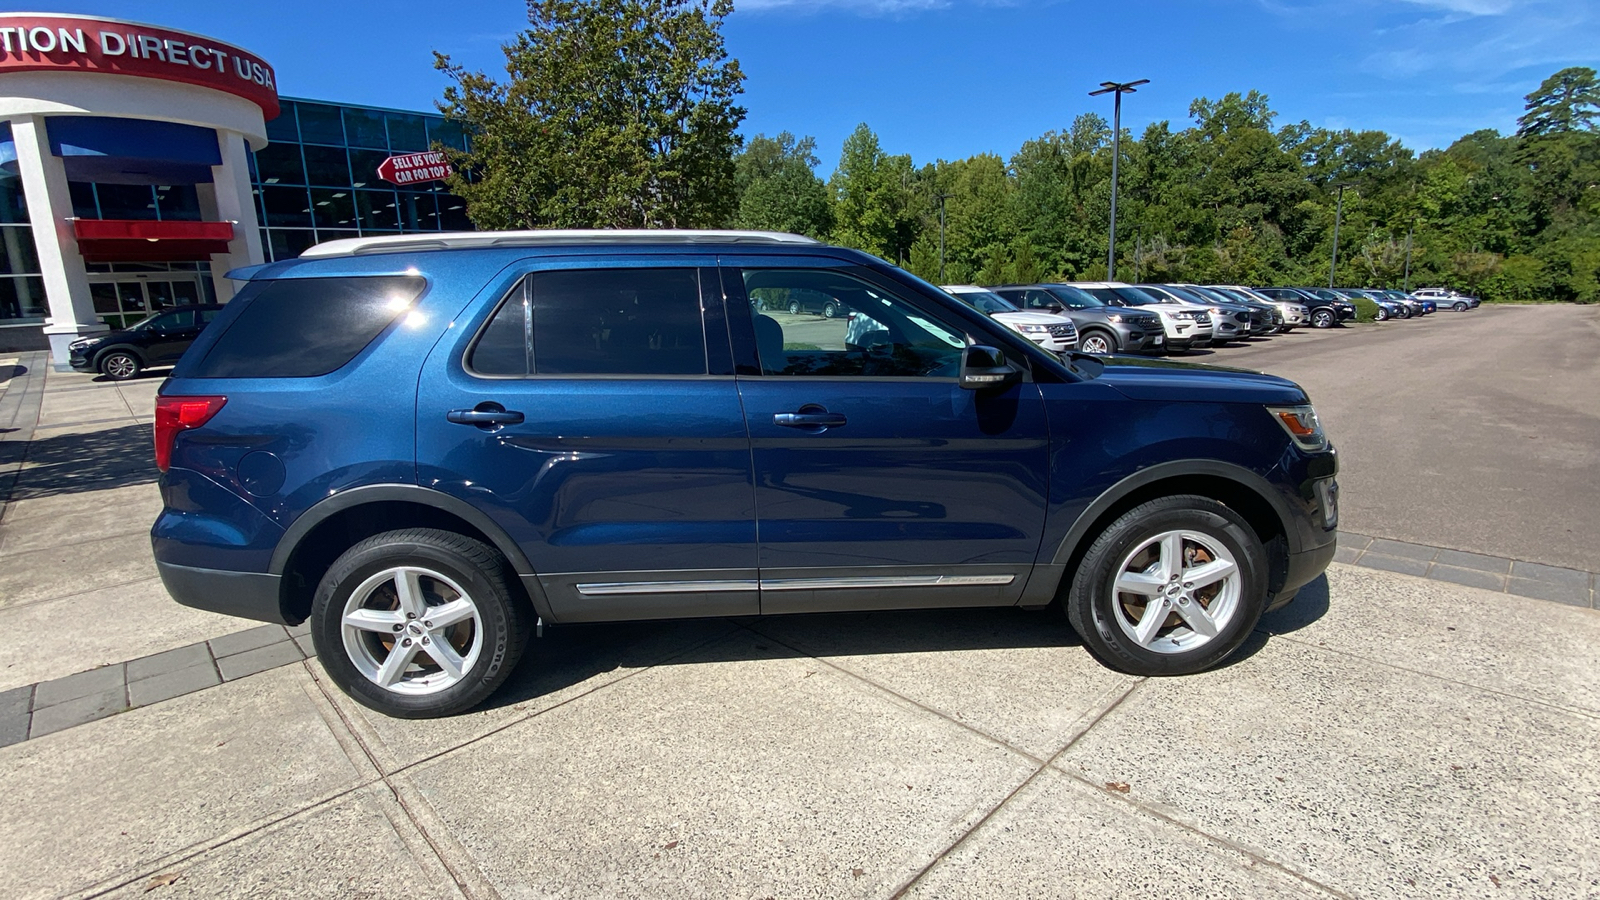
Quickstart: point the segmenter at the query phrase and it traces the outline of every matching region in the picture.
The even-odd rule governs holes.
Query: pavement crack
[[[1265,867],[1275,870],[1297,881],[1341,900],[1354,900],[1354,896],[1269,858],[1256,851],[1228,839],[1214,835],[1179,819],[1155,807],[1119,793],[1107,791],[1104,787],[1079,774],[1054,765],[1054,758],[1050,766],[1060,775],[1081,784],[1098,793],[1107,795],[1144,813],[1200,838],[1206,842],[1234,851]]]
[[[1140,678],[1119,691],[1115,699],[1091,715],[1093,720],[1075,733],[1044,762],[1037,766],[1033,772],[951,843],[937,854],[924,866],[890,895],[892,900],[904,897],[910,890],[947,857],[965,843],[1014,798],[1036,781],[1045,771],[1053,768],[1055,762],[1096,725],[1116,709],[1141,685],[1149,679]]]

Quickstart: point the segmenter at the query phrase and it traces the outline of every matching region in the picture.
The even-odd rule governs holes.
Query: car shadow
[[[548,696],[609,673],[669,665],[778,659],[820,658],[1064,647],[1089,652],[1056,607],[1036,611],[1008,608],[937,609],[562,625],[548,627],[543,638],[535,638],[515,672],[482,708],[509,706]],[[1218,668],[1240,664],[1264,648],[1273,635],[1291,633],[1321,618],[1329,608],[1328,585],[1324,576],[1303,587],[1293,603],[1264,617],[1243,645]],[[724,641],[741,630],[755,638],[753,642]]]
[[[144,369],[128,379],[121,379],[120,382],[134,382],[146,380],[163,380],[170,376],[172,369],[168,367],[162,367],[155,370]],[[100,373],[92,379],[93,383],[106,384],[118,384],[119,380]]]
[[[666,665],[749,660],[792,659],[1082,646],[1082,642],[1056,608],[1034,611],[1007,607],[997,608],[888,611],[567,625],[547,628],[543,638],[536,638],[508,681],[481,708],[510,706],[555,693],[608,673]],[[756,636],[753,644],[721,640],[740,631]]]
[[[10,502],[69,494],[96,491],[155,482],[160,476],[152,458],[151,433],[147,426],[127,425],[116,428],[57,435],[34,440],[26,445],[27,468],[18,473],[9,498]]]

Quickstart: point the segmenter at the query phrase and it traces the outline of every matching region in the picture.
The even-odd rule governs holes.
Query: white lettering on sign
[[[92,38],[81,28],[34,26],[2,26],[0,30],[0,57],[9,56],[22,61],[22,54],[49,54],[53,57],[84,57],[83,62],[93,62],[96,52],[100,58],[119,57],[155,61],[169,65],[212,71],[220,74],[229,72],[228,60],[232,59],[232,73],[243,81],[276,91],[273,70],[259,62],[235,55],[216,47],[175,38],[136,32],[98,31]]]

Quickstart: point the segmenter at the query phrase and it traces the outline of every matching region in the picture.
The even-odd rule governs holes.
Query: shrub
[[[1356,297],[1352,301],[1356,308],[1356,322],[1369,322],[1376,321],[1379,307],[1375,301],[1364,297]]]

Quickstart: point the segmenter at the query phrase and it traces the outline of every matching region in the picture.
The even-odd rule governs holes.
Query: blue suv
[[[1264,611],[1286,603],[1332,559],[1337,515],[1336,458],[1301,387],[1274,376],[1146,359],[1052,354],[928,284],[872,256],[790,235],[741,232],[528,232],[364,238],[326,242],[293,259],[234,273],[246,283],[179,363],[157,398],[155,441],[165,507],[152,528],[155,559],[168,591],[182,604],[273,623],[309,622],[318,657],[331,678],[358,701],[395,717],[457,714],[485,700],[510,673],[541,624],[959,606],[1060,607],[1093,654],[1121,671],[1157,675],[1199,672],[1237,650]],[[829,297],[853,314],[831,319],[782,313],[787,296]]]

